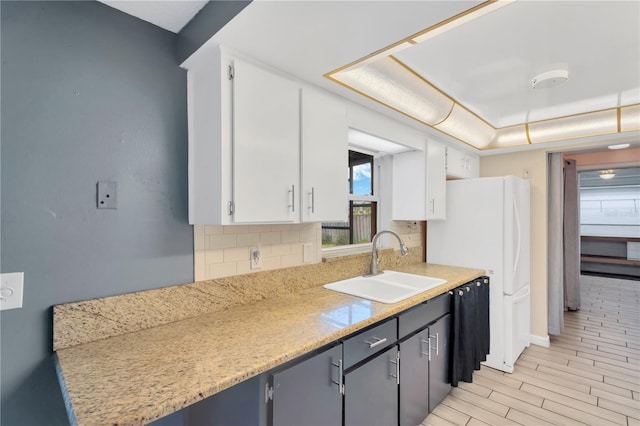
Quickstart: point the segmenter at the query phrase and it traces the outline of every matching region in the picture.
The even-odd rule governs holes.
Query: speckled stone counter
[[[363,300],[316,286],[251,302],[157,326],[57,350],[57,368],[70,419],[80,425],[135,425],[147,423],[181,409],[315,349],[332,342],[485,274],[482,270],[416,263],[397,265],[396,270],[446,279],[448,283],[395,304],[370,303],[369,317],[356,323],[349,323],[347,314],[344,318],[344,326],[338,326],[336,321],[330,321],[326,318],[344,310]]]

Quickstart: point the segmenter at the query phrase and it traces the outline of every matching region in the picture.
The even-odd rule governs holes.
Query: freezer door
[[[530,284],[530,189],[528,181],[512,176],[506,176],[505,182],[504,243],[504,294],[512,295]]]
[[[505,334],[504,371],[511,372],[517,359],[525,348],[529,346],[530,342],[530,290],[528,286],[522,288],[514,295],[504,295],[504,312]]]

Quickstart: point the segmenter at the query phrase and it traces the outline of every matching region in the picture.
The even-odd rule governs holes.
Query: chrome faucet
[[[400,252],[402,256],[406,256],[408,253],[408,249],[401,239],[398,234],[392,231],[388,230],[384,230],[379,232],[373,237],[372,244],[372,256],[370,268],[370,273],[364,276],[373,276],[382,273],[378,271],[378,267],[380,260],[378,255],[377,242],[379,236],[383,234],[388,233],[394,235],[398,239],[400,248]]]

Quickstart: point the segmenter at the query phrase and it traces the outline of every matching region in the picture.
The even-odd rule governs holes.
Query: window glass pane
[[[325,248],[346,245],[350,244],[350,233],[349,222],[324,222],[322,225],[322,247]]]
[[[581,235],[596,236],[640,237],[640,169],[635,167],[615,169],[615,178],[607,180],[600,178],[600,170],[579,172],[580,180],[580,213]]]
[[[371,163],[366,163],[353,166],[353,187],[352,194],[357,195],[373,195],[372,187],[371,168]]]
[[[375,203],[353,202],[351,212],[353,228],[352,231],[352,244],[358,244],[371,242],[372,236],[372,225],[375,224]]]

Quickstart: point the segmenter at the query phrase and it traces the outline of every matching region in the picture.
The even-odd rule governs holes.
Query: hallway
[[[640,425],[640,281],[584,276],[580,276],[582,308],[575,312],[565,312],[565,326],[561,336],[552,336],[550,348],[532,345],[521,355],[512,374],[485,367],[475,372],[473,383],[460,383],[424,421],[423,425],[564,425]]]

